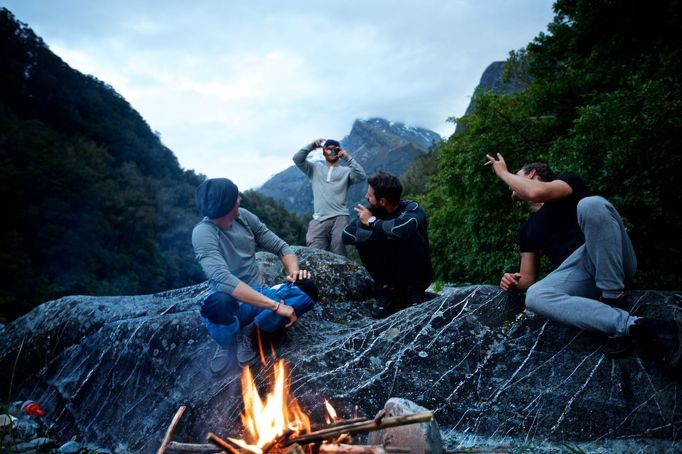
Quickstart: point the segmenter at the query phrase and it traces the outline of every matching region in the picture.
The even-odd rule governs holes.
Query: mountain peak
[[[387,171],[399,176],[403,174],[417,157],[426,154],[433,143],[440,140],[440,136],[435,132],[422,128],[410,126],[400,122],[389,121],[381,118],[371,118],[369,119],[357,119],[353,124],[350,133],[341,140],[341,144],[364,168],[368,175],[381,171]],[[303,173],[293,165],[271,178],[257,191],[265,195],[282,201],[286,208],[298,214],[310,213],[313,205],[310,183]],[[364,182],[350,186],[348,194],[348,206],[354,206],[355,202],[362,199],[368,185]]]
[[[438,134],[430,130],[424,128],[412,126],[401,122],[391,121],[377,117],[366,119],[357,119],[354,123],[349,135],[346,139],[358,133],[362,135],[367,132],[377,135],[387,135],[391,136],[393,140],[397,139],[402,139],[407,143],[411,143],[419,147],[428,149],[434,142],[438,142],[441,138]]]

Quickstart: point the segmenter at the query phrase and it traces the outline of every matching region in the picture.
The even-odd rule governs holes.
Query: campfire
[[[242,375],[242,393],[245,409],[242,415],[242,423],[255,444],[250,444],[244,440],[229,438],[227,439],[238,446],[256,454],[263,454],[265,448],[271,447],[283,437],[296,436],[303,432],[310,432],[310,421],[308,417],[300,408],[295,398],[289,398],[288,387],[286,383],[286,368],[283,360],[278,360],[275,364],[275,380],[272,392],[266,396],[265,402],[260,398],[258,390],[249,367],[245,368]]]
[[[248,367],[244,369],[241,377],[244,411],[241,416],[244,429],[244,439],[230,437],[223,439],[209,432],[207,438],[212,444],[205,445],[171,442],[172,433],[186,407],[181,407],[170,426],[158,454],[162,454],[168,451],[178,453],[215,452],[216,448],[231,454],[287,454],[322,453],[383,454],[389,452],[410,452],[406,448],[383,446],[353,445],[351,435],[404,425],[432,421],[432,413],[428,412],[392,417],[387,417],[383,410],[374,418],[355,417],[351,419],[340,419],[332,405],[324,399],[325,423],[318,426],[311,425],[310,418],[301,408],[289,389],[287,371],[284,361],[280,359],[274,363],[274,382],[271,390],[265,397],[261,398],[251,371]]]

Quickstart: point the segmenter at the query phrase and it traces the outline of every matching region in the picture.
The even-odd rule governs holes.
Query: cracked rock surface
[[[343,417],[374,416],[390,397],[405,398],[432,411],[439,425],[445,449],[503,446],[549,452],[565,452],[564,444],[592,452],[679,452],[682,421],[680,382],[639,351],[625,358],[611,359],[602,354],[602,337],[553,323],[524,311],[522,295],[506,294],[491,286],[447,287],[428,301],[378,321],[368,317],[373,285],[363,268],[337,255],[305,248],[295,248],[303,265],[314,271],[322,291],[322,301],[285,334],[264,341],[268,364],[254,367],[255,378],[264,392],[272,374],[272,350],[289,364],[291,390],[313,421],[323,422],[323,399],[329,400]],[[241,370],[233,370],[220,377],[212,376],[207,366],[216,346],[205,332],[197,311],[209,288],[204,284],[152,295],[108,297],[70,296],[46,303],[0,330],[0,391],[13,400],[36,400],[46,410],[51,436],[83,440],[119,452],[155,453],[178,406],[188,407],[174,435],[174,441],[203,443],[209,430],[223,437],[241,435]],[[630,297],[648,302],[645,315],[681,319],[682,295],[672,292],[638,291]],[[276,282],[282,279],[274,256],[259,252],[265,282]]]

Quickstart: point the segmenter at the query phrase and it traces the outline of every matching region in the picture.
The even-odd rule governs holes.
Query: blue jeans
[[[229,294],[224,292],[214,292],[205,299],[202,305],[201,312],[202,318],[209,334],[221,347],[228,348],[234,344],[241,328],[252,322],[261,330],[268,333],[273,333],[283,328],[289,322],[288,318],[277,315],[271,310],[250,305],[239,301]],[[252,287],[258,292],[276,301],[285,300],[286,304],[293,307],[298,318],[314,307],[315,303],[309,296],[293,283],[286,283],[269,288],[265,287]]]
[[[556,321],[583,329],[601,332],[611,335],[622,336],[628,334],[628,327],[637,319],[627,312],[607,305],[596,300],[601,295],[612,298],[618,296],[625,286],[625,281],[633,277],[636,270],[636,259],[634,250],[619,214],[610,202],[599,196],[585,197],[579,202],[577,208],[578,222],[585,237],[585,243],[577,249],[555,270],[543,279],[534,284],[527,290],[526,307],[531,311]]]

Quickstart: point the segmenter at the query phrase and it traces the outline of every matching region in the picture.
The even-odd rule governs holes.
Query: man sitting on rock
[[[285,327],[289,328],[295,324],[298,318],[313,307],[318,294],[317,286],[310,280],[310,271],[300,269],[297,257],[286,243],[267,228],[253,213],[240,207],[240,198],[237,186],[229,178],[207,179],[199,185],[196,191],[196,200],[199,210],[206,217],[193,228],[192,243],[196,257],[209,280],[212,292],[202,304],[201,315],[209,333],[219,346],[210,364],[211,371],[217,374],[224,372],[234,363],[235,353],[240,367],[256,363],[256,352],[254,345],[256,327],[267,333],[273,333]],[[288,274],[288,283],[269,288],[263,286],[260,272],[255,259],[256,246],[279,256]]]
[[[680,323],[672,321],[636,317],[624,293],[625,281],[632,278],[636,270],[636,259],[634,249],[618,212],[609,201],[599,196],[592,196],[582,180],[573,174],[555,175],[545,163],[527,164],[515,174],[508,171],[504,158],[498,152],[497,159],[487,154],[488,163],[494,172],[510,189],[513,200],[522,200],[529,203],[533,212],[521,228],[519,235],[521,261],[519,273],[504,273],[500,283],[501,290],[527,290],[526,307],[531,311],[556,321],[583,329],[604,333],[611,337],[604,347],[604,352],[615,356],[628,352],[630,340],[635,340],[672,370],[678,367],[682,353]],[[542,251],[556,268],[542,280],[536,282],[539,269],[539,255]]]
[[[434,278],[429,249],[426,215],[422,207],[416,202],[408,200],[401,200],[402,186],[398,178],[388,173],[380,172],[368,178],[368,190],[365,196],[368,206],[359,203],[354,209],[358,216],[343,230],[343,243],[355,245],[365,268],[374,280],[378,299],[372,309],[372,317],[382,318],[408,306],[422,302],[424,298],[424,292]]]

